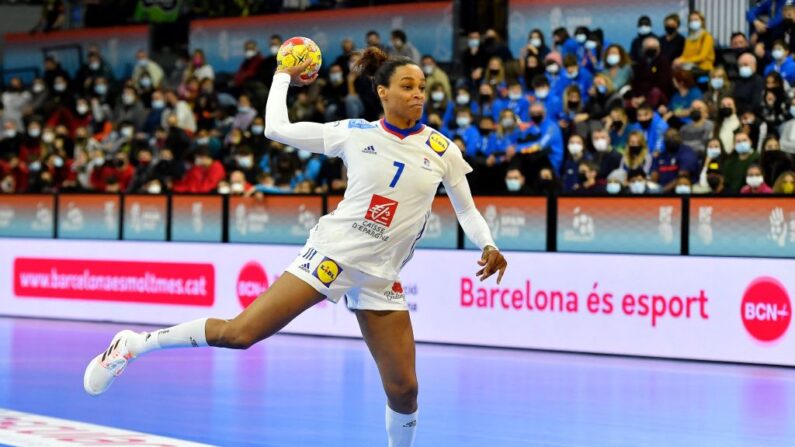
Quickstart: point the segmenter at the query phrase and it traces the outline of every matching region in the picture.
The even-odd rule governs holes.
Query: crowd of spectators
[[[419,52],[402,29],[393,30],[384,42],[377,31],[367,33],[364,43],[416,61],[427,77],[427,102],[423,122],[450,137],[475,169],[469,177],[474,193],[543,194],[552,193],[609,194],[706,193],[791,194],[795,193],[795,59],[795,5],[792,0],[766,0],[747,12],[752,34],[734,33],[726,46],[712,39],[704,15],[694,10],[683,24],[675,13],[663,18],[664,35],[654,35],[652,19],[644,15],[637,20],[637,35],[628,48],[609,41],[609,30],[556,28],[550,36],[537,29],[528,32],[526,45],[515,56],[495,30],[468,33],[465,49],[451,68]],[[97,48],[88,48],[86,62],[76,73],[67,73],[52,56],[44,60],[44,75],[28,85],[13,78],[2,95],[2,135],[0,139],[0,192],[100,191],[109,192],[258,194],[277,193],[340,192],[346,188],[346,167],[338,160],[266,140],[264,109],[282,37],[273,34],[264,50],[253,41],[245,42],[244,58],[235,74],[216,73],[200,48],[180,58],[173,67],[163,68],[143,50],[137,52],[135,68],[127,79],[118,79]],[[381,107],[370,82],[350,69],[357,57],[355,41],[341,41],[341,55],[326,65],[316,84],[290,92],[290,119],[323,122],[349,118],[380,119]]]

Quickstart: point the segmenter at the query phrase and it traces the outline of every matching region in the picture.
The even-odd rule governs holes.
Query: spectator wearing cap
[[[568,30],[564,27],[558,27],[553,32],[553,50],[559,54],[561,59],[569,55],[577,56],[578,44],[569,34]]]
[[[396,29],[391,32],[391,43],[392,45],[389,50],[390,55],[407,58],[419,66],[420,63],[420,53],[413,44],[409,41],[405,32],[401,29]]]
[[[139,85],[141,78],[147,76],[151,79],[152,85],[156,88],[160,87],[164,77],[164,72],[161,66],[150,59],[147,52],[143,50],[139,50],[136,55],[136,65],[133,71],[131,79],[135,85]]]
[[[666,104],[673,93],[672,74],[670,61],[661,54],[659,40],[655,37],[648,37],[643,42],[643,54],[642,58],[637,60],[633,67],[632,91],[642,93],[646,100],[651,106],[655,108],[662,104]]]
[[[697,73],[709,73],[714,67],[715,57],[714,40],[711,34],[705,29],[706,25],[704,16],[701,12],[693,11],[689,16],[688,28],[689,32],[682,55],[673,61],[674,68],[681,68],[691,71],[695,69]]]
[[[679,31],[681,24],[680,18],[678,14],[674,13],[668,15],[664,20],[664,24],[665,34],[660,37],[661,54],[667,61],[672,61],[680,57],[684,51],[685,41],[685,37],[680,34]]]
[[[738,193],[745,184],[745,178],[749,167],[754,164],[759,164],[760,160],[759,153],[754,150],[751,139],[747,133],[740,131],[735,134],[734,149],[725,159],[721,167],[726,184],[726,188],[730,191]]]
[[[769,194],[773,193],[773,189],[765,183],[762,171],[760,166],[755,164],[751,164],[746,171],[745,186],[741,187],[740,194]]]
[[[646,38],[653,37],[657,38],[652,32],[652,22],[649,16],[644,15],[639,18],[637,24],[637,36],[632,39],[630,50],[630,55],[631,59],[637,61],[642,59],[643,55],[643,43]]]
[[[738,60],[740,78],[734,84],[732,96],[736,102],[738,112],[741,114],[747,111],[756,111],[761,107],[765,85],[765,81],[757,72],[757,59],[752,53],[743,53]]]
[[[605,189],[608,194],[616,195],[621,194],[624,190],[624,186],[627,181],[627,172],[622,169],[616,169],[609,174],[606,179],[606,184]]]
[[[706,142],[710,139],[714,132],[715,126],[714,122],[709,119],[709,114],[707,106],[705,102],[701,100],[694,100],[691,105],[691,110],[689,116],[690,121],[680,129],[683,144],[691,148],[702,157],[704,155]]]
[[[222,164],[211,157],[209,149],[205,147],[199,147],[194,154],[194,161],[193,165],[186,173],[183,179],[174,183],[173,191],[180,193],[209,193],[215,191],[222,180],[226,177],[226,173]]]
[[[664,192],[668,192],[672,191],[676,185],[677,178],[685,173],[690,177],[692,181],[696,180],[700,174],[699,169],[698,156],[691,148],[682,144],[681,136],[678,130],[674,129],[668,129],[665,134],[664,147],[664,151],[654,158],[651,169],[651,179],[662,186]]]
[[[791,57],[787,46],[783,40],[776,40],[771,51],[772,61],[765,69],[764,74],[765,76],[773,72],[779,73],[783,79],[787,81],[788,84],[795,85],[795,62]]]

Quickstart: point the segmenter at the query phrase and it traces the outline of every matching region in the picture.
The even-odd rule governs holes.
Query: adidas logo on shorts
[[[308,273],[309,273],[310,269],[310,265],[309,263],[305,263],[305,264],[299,266],[299,270],[300,269]]]

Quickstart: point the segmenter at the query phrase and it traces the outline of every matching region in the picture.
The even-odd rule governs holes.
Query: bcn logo
[[[741,314],[744,326],[751,336],[762,342],[772,342],[783,336],[788,329],[791,319],[791,302],[785,287],[776,279],[768,277],[762,277],[756,279],[749,285],[744,294],[741,306]]]
[[[266,271],[259,263],[252,261],[244,265],[239,274],[237,282],[237,295],[241,304],[244,308],[248,307],[257,297],[267,290],[269,286],[269,282]]]

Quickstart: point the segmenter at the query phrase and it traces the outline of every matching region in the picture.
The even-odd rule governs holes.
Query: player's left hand
[[[481,259],[477,261],[479,265],[483,267],[476,273],[481,282],[497,272],[499,272],[497,279],[497,284],[500,284],[502,278],[507,267],[507,262],[499,250],[491,246],[486,246],[483,251]]]

